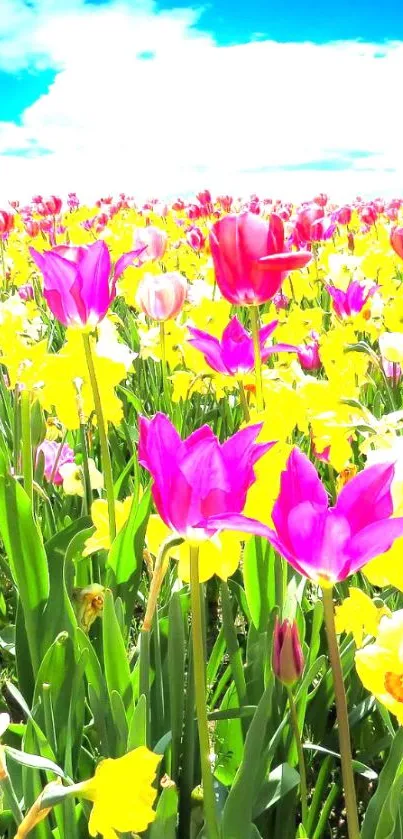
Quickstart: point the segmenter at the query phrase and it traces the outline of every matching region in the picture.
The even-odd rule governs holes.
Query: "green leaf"
[[[393,836],[393,832],[397,817],[399,804],[399,796],[401,792],[403,783],[403,728],[400,728],[396,734],[391,747],[388,757],[380,774],[377,789],[369,803],[364,820],[361,833],[361,839],[388,839]],[[387,831],[382,834],[379,832],[380,826]]]
[[[73,608],[68,593],[65,564],[68,564],[72,549],[75,550],[78,544],[82,547],[84,540],[83,534],[87,533],[87,529],[90,522],[89,518],[81,518],[54,536],[45,546],[49,564],[50,582],[50,589],[48,602],[44,611],[43,622],[43,630],[47,645],[51,644],[60,632],[65,631],[72,635],[77,624]]]
[[[291,791],[297,787],[300,781],[299,773],[287,763],[283,763],[270,772],[269,776],[262,786],[255,804],[253,813],[253,817],[256,818],[262,813],[274,805]]]
[[[112,592],[106,590],[105,595],[102,627],[103,625],[103,647],[105,676],[109,697],[114,690],[121,696],[129,721],[133,711],[134,699],[130,676],[130,671],[126,648],[115,612],[114,602]]]
[[[21,751],[8,746],[4,746],[4,750],[11,759],[17,763],[24,766],[39,769],[46,771],[52,772],[59,777],[65,779],[66,776],[62,768],[52,761],[40,756]]]
[[[47,559],[40,533],[34,521],[30,501],[24,490],[14,478],[8,474],[6,460],[0,451],[0,531],[5,547],[14,581],[17,587],[23,611],[29,650],[34,674],[38,670],[42,655],[43,645],[43,611],[49,595],[49,577]]]
[[[243,758],[224,808],[222,818],[222,830],[223,836],[233,839],[243,839],[250,834],[253,817],[253,810],[266,773],[266,755],[261,758],[266,741],[268,723],[271,714],[273,687],[273,679],[271,678],[268,683],[249,728],[245,741]]]
[[[257,631],[261,633],[265,630],[271,607],[270,576],[269,570],[275,561],[275,555],[273,549],[267,541],[259,537],[253,537],[246,545],[243,564],[244,584],[247,601],[253,623]]]
[[[156,818],[151,827],[150,832],[150,839],[176,839],[176,829],[178,805],[178,795],[176,787],[172,786],[164,789],[158,803],[156,811]]]
[[[147,743],[146,723],[147,719],[147,708],[146,697],[142,694],[139,698],[134,710],[130,723],[128,736],[127,751],[129,751],[140,746],[145,746]]]
[[[134,499],[128,521],[116,538],[109,552],[107,563],[111,579],[110,584],[114,589],[116,596],[121,598],[125,607],[125,615],[127,631],[130,625],[137,595],[143,563],[144,540],[150,511],[151,494],[148,490],[143,496],[138,505]]]

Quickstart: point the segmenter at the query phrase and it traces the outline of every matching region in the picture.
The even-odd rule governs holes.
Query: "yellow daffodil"
[[[108,550],[110,547],[110,534],[108,510],[108,504],[106,499],[96,499],[91,506],[91,515],[95,528],[95,533],[86,540],[82,556],[88,556],[98,550]],[[123,501],[115,501],[116,532],[119,533],[128,519],[132,505],[133,497],[129,496]]]
[[[143,833],[155,819],[154,802],[158,791],[152,785],[155,780],[156,772],[161,761],[161,756],[155,754],[147,748],[142,746],[131,751],[122,757],[115,759],[106,759],[100,762],[93,777],[75,787],[75,794],[92,802],[93,804],[88,827],[90,836],[95,837],[99,834],[105,839],[118,839],[118,833]]]
[[[63,479],[63,489],[67,495],[73,495],[84,496],[84,479],[82,466],[73,462],[62,464],[59,468],[59,472]],[[93,459],[89,457],[88,462],[90,481],[92,490],[101,490],[104,486],[104,479],[102,474],[97,468]]]
[[[380,620],[385,615],[390,616],[391,612],[386,606],[379,607],[360,589],[353,587],[349,587],[349,597],[344,599],[343,603],[335,607],[335,615],[336,631],[338,635],[344,632],[353,634],[354,640],[357,648],[361,647],[364,640],[367,635],[376,636]]]
[[[199,551],[199,574],[200,582],[205,582],[216,574],[222,579],[226,580],[235,573],[241,559],[241,541],[246,538],[240,534],[229,532],[224,532],[210,540],[204,540],[198,543]],[[149,520],[146,537],[147,546],[149,551],[156,556],[163,542],[172,532],[157,515],[152,515]],[[172,549],[170,553],[171,558],[178,560],[178,576],[185,582],[190,582],[190,557],[189,544],[186,542]]]
[[[403,631],[403,610],[399,610],[389,617],[383,616],[380,622],[375,642],[364,647],[356,652],[355,660],[357,672],[364,686],[392,713],[396,716],[399,722],[403,725],[403,647],[402,643]]]

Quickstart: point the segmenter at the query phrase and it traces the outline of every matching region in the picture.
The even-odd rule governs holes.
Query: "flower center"
[[[385,679],[384,683],[386,691],[398,702],[403,703],[403,674],[398,674],[388,671],[385,675]]]

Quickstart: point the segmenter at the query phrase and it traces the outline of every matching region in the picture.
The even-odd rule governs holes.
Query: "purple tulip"
[[[192,327],[188,327],[191,337],[189,343],[202,353],[208,365],[217,372],[227,375],[236,376],[252,372],[254,368],[254,359],[253,340],[235,315],[225,329],[220,340],[206,332]],[[279,321],[275,320],[261,328],[259,332],[261,357],[263,362],[272,354],[283,351],[288,351],[294,349],[290,345],[282,344],[265,347],[266,342],[277,327]]]
[[[51,250],[40,253],[31,247],[29,250],[34,261],[44,276],[44,296],[54,316],[65,326],[95,326],[103,319],[116,296],[116,282],[127,267],[137,259],[142,252],[143,247],[120,256],[113,269],[108,248],[104,241],[97,241],[87,246],[57,246]]]

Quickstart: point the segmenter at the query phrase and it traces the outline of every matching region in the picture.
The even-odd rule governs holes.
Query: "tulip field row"
[[[82,206],[78,196],[35,196],[27,206],[14,201],[0,211],[0,833],[4,839],[119,839],[402,839],[403,835],[403,263],[403,200],[360,199],[336,206],[324,193],[296,205],[273,199],[214,196],[206,189],[191,200],[137,202],[123,193]]]

